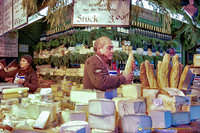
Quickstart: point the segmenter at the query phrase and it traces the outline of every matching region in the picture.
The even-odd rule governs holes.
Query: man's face
[[[101,50],[99,50],[101,54],[105,56],[107,59],[112,60],[113,54],[113,46],[111,41],[109,40],[107,40],[105,44],[102,48],[99,49]]]

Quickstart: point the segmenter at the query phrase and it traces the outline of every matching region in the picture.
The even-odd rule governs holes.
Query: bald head
[[[98,38],[95,43],[94,46],[94,48],[95,54],[99,48],[102,48],[106,45],[104,44],[112,43],[110,39],[107,37],[105,36],[101,36],[103,37]]]

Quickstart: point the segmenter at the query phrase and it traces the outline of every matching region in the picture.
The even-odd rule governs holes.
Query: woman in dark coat
[[[38,79],[36,71],[32,68],[31,64],[33,63],[33,59],[32,56],[29,55],[25,55],[21,57],[20,63],[20,67],[18,69],[8,72],[4,72],[4,78],[13,77],[13,83],[15,83],[23,85],[24,87],[28,87],[29,89],[28,93],[33,93],[37,90],[38,84]]]

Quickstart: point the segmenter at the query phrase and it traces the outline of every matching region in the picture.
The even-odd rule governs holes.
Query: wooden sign
[[[3,0],[0,0],[0,36],[3,35],[4,31],[2,30],[4,29],[3,26]]]
[[[4,13],[3,11],[3,21],[4,25],[3,23],[4,30],[4,34],[5,33],[9,31],[12,30],[13,26],[12,25],[12,0],[4,0],[3,9]]]
[[[22,25],[27,23],[28,21],[26,13],[23,9],[22,4],[22,0],[13,0],[13,28],[16,28]]]
[[[106,3],[109,1],[107,0],[97,0],[74,0],[73,13],[73,19],[72,17],[73,23],[72,21],[73,26],[129,26],[130,24],[130,15],[131,1],[129,0],[114,0],[110,1],[110,4]],[[107,9],[109,8],[110,10]]]
[[[7,33],[0,37],[0,57],[18,57],[18,40],[17,33],[13,32],[9,32],[11,33]]]

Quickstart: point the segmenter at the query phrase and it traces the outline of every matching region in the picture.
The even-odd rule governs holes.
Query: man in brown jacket
[[[84,86],[84,89],[95,89],[105,91],[109,89],[115,89],[118,87],[122,84],[129,83],[131,83],[133,79],[133,73],[130,73],[126,75],[112,76],[109,75],[109,61],[111,61],[113,56],[113,46],[111,40],[107,37],[103,36],[99,38],[98,38],[95,43],[94,46],[95,55],[92,56],[87,59],[85,65],[83,82]]]

